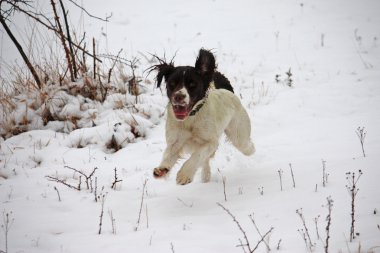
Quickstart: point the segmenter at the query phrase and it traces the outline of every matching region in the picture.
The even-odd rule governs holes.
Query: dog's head
[[[185,120],[196,104],[205,97],[208,88],[210,83],[213,79],[215,68],[216,68],[214,55],[208,50],[201,49],[195,63],[195,67],[189,66],[174,66],[173,62],[167,63],[160,59],[160,64],[155,66],[154,69],[158,70],[157,77],[157,87],[160,87],[163,79],[164,79],[166,83],[167,95],[170,101],[175,116],[177,120]]]

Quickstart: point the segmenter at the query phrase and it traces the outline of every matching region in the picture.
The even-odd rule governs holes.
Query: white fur
[[[176,179],[178,184],[186,184],[191,182],[197,169],[203,167],[202,178],[203,182],[208,182],[210,179],[210,168],[209,161],[214,155],[218,147],[220,137],[224,132],[235,147],[245,155],[251,155],[255,152],[255,148],[250,138],[251,130],[250,120],[238,97],[231,92],[223,89],[216,89],[210,91],[206,102],[200,110],[193,116],[189,116],[183,121],[178,121],[175,117],[171,105],[168,105],[168,115],[166,125],[166,135],[167,147],[163,155],[162,161],[160,166],[154,170],[169,170],[173,167],[180,157],[182,153],[187,153],[191,154],[190,158],[185,162],[179,171]]]

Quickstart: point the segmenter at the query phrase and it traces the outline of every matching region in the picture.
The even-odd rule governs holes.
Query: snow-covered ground
[[[333,201],[328,252],[380,252],[380,41],[380,2],[375,0],[356,1],[352,0],[310,1],[289,0],[281,1],[216,0],[212,1],[106,1],[82,1],[91,13],[98,15],[113,13],[112,21],[99,28],[99,21],[86,18],[86,29],[96,35],[105,30],[106,36],[98,35],[105,51],[116,52],[122,47],[131,54],[148,53],[166,54],[168,58],[178,51],[174,62],[179,65],[192,65],[200,47],[212,48],[217,58],[218,67],[231,81],[249,114],[253,125],[252,135],[257,151],[252,157],[245,157],[223,140],[212,164],[212,178],[210,183],[202,184],[198,173],[193,183],[185,186],[176,186],[175,177],[178,165],[166,180],[154,180],[151,170],[158,165],[165,146],[164,131],[165,117],[160,117],[167,100],[161,91],[150,86],[141,100],[150,116],[143,125],[144,134],[114,154],[104,148],[112,130],[122,134],[115,124],[125,114],[125,121],[130,120],[130,110],[108,105],[103,108],[103,127],[84,128],[65,134],[46,129],[27,132],[0,142],[0,250],[5,251],[6,213],[12,224],[8,233],[8,252],[243,252],[239,240],[245,243],[244,237],[233,219],[218,203],[229,209],[246,233],[252,250],[261,238],[249,218],[252,214],[262,236],[273,226],[273,230],[255,252],[267,252],[269,246],[272,252],[308,252],[303,236],[305,228],[296,210],[302,210],[314,252],[324,252],[328,211],[326,198],[330,196]],[[355,202],[355,224],[356,238],[350,243],[351,199],[348,189],[347,171],[359,176],[359,169],[363,173],[357,182],[358,191]],[[59,178],[76,187],[81,176],[70,167],[88,175],[96,168],[92,181],[92,189],[87,189],[83,174],[80,191],[48,180],[47,176]],[[364,157],[356,131],[358,127],[365,127]],[[289,87],[286,72],[292,72],[292,87]],[[328,175],[326,183],[323,187],[323,164]],[[116,169],[119,181],[112,190]],[[102,203],[104,212],[99,236]],[[294,173],[294,188],[289,163]],[[95,178],[98,198],[95,202]],[[223,176],[226,180],[224,195]]]

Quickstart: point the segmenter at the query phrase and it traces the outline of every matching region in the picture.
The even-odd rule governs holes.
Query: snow
[[[107,33],[98,37],[101,50],[115,52],[124,47],[130,54],[165,53],[169,59],[176,52],[175,64],[193,65],[199,47],[212,48],[217,58],[218,69],[229,78],[251,117],[253,128],[252,136],[258,151],[251,157],[245,157],[223,139],[212,163],[211,183],[201,183],[199,172],[192,183],[185,186],[176,186],[175,175],[180,163],[165,180],[154,180],[151,170],[159,164],[165,146],[164,127],[165,93],[147,84],[133,115],[129,107],[136,97],[123,94],[113,94],[103,103],[85,103],[83,97],[59,93],[61,104],[51,103],[62,118],[77,112],[85,120],[79,123],[83,128],[71,131],[70,126],[58,121],[50,123],[41,130],[38,112],[30,110],[26,113],[35,121],[35,129],[0,141],[0,214],[9,213],[14,220],[8,235],[8,252],[243,252],[242,247],[236,247],[243,235],[231,218],[217,203],[227,207],[245,230],[252,248],[261,239],[248,216],[252,213],[262,234],[274,228],[267,240],[272,252],[309,252],[298,229],[303,229],[302,221],[296,213],[301,207],[316,252],[324,252],[328,195],[333,199],[329,252],[380,252],[380,189],[378,185],[380,178],[380,85],[380,44],[380,2],[373,0],[351,1],[273,1],[224,0],[206,1],[106,1],[82,1],[89,12],[99,15],[113,13],[112,21],[106,24],[85,17],[85,28],[91,34]],[[50,180],[46,176],[56,177],[76,186],[80,175],[67,167],[74,168],[88,175],[96,168],[97,194],[105,196],[102,234],[98,234],[102,201],[96,202],[94,192],[87,188],[82,175],[81,192]],[[350,243],[351,201],[347,188],[346,172],[364,172],[357,183],[359,191],[356,197],[355,230],[360,234]],[[367,157],[363,157],[359,139],[354,131],[363,126],[367,134],[364,145]],[[123,148],[114,153],[106,147],[113,134]],[[25,106],[15,108],[15,121],[20,122],[25,112]],[[322,185],[322,161],[326,161],[327,183]],[[5,249],[5,233],[0,229],[0,251]],[[293,87],[288,87],[286,73],[291,69]],[[136,120],[138,136],[130,135],[130,128]],[[113,235],[109,210],[114,215],[116,231]],[[317,239],[314,219],[319,216],[318,229],[321,239]],[[120,182],[112,189],[115,168]],[[256,252],[268,252],[262,242]],[[289,163],[293,168],[296,187],[292,181]],[[226,202],[223,191],[223,177],[226,178]],[[279,173],[280,168],[283,172],[281,191]],[[80,12],[73,8],[72,16]],[[3,51],[3,57],[12,57]],[[91,128],[94,116],[96,126]],[[279,74],[279,82],[274,81]]]

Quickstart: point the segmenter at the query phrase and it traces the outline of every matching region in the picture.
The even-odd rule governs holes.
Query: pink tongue
[[[175,107],[177,106],[173,107],[173,110],[175,115],[177,119],[183,119],[187,117],[189,112],[188,111],[186,107]]]

